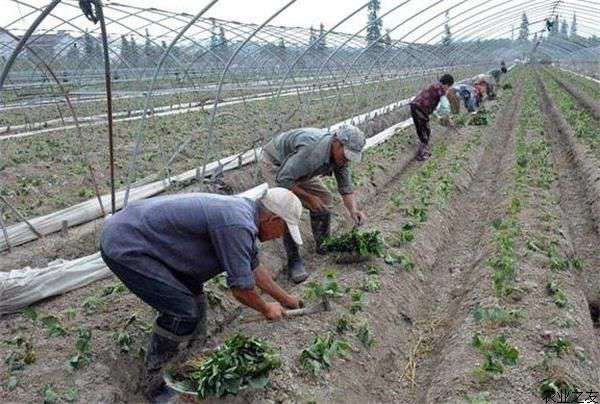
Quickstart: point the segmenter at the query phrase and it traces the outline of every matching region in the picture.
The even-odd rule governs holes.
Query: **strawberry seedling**
[[[368,326],[367,324],[363,324],[358,328],[356,336],[359,341],[368,349],[370,348],[374,345],[375,341],[372,332]]]
[[[504,372],[504,366],[516,366],[519,353],[516,348],[509,345],[503,336],[486,339],[479,334],[477,334],[473,337],[472,344],[474,348],[484,355],[484,361],[476,371],[477,375],[482,376],[486,378],[488,374],[499,374]]]
[[[345,341],[334,338],[332,334],[328,334],[327,336],[323,337],[318,336],[314,338],[308,348],[304,349],[300,356],[300,363],[301,367],[315,376],[317,376],[321,371],[328,370],[331,366],[331,362],[334,357],[339,357],[344,358],[350,350],[350,345]]]
[[[310,300],[319,299],[323,297],[332,298],[337,298],[343,296],[341,289],[335,277],[335,272],[330,272],[326,274],[325,282],[321,283],[316,281],[312,281],[307,284],[304,292],[306,298]]]

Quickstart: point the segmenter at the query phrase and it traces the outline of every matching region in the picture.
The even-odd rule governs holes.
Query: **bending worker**
[[[180,342],[202,340],[206,337],[206,317],[207,305],[203,291],[203,284],[222,272],[226,272],[228,285],[237,300],[261,313],[269,320],[279,320],[284,313],[284,308],[299,308],[299,299],[287,293],[275,283],[268,269],[258,261],[258,240],[265,241],[281,237],[284,233],[289,234],[296,243],[301,244],[302,240],[298,226],[302,212],[301,201],[287,189],[271,188],[257,201],[235,196],[195,193],[158,197],[131,203],[124,209],[106,220],[101,235],[101,254],[108,267],[134,294],[158,311],[146,354],[145,391],[150,396],[162,385],[161,368],[178,353]],[[255,285],[274,299],[277,303],[267,303],[257,293]]]
[[[416,132],[420,142],[416,158],[419,161],[424,161],[432,154],[427,150],[431,134],[431,130],[429,124],[429,116],[434,112],[443,96],[447,93],[449,88],[454,84],[454,78],[449,74],[443,74],[438,82],[420,91],[414,99],[410,102],[411,115],[414,122]]]
[[[295,129],[278,135],[264,146],[262,154],[262,173],[265,180],[271,185],[290,189],[310,212],[311,226],[318,253],[325,253],[320,244],[330,233],[332,196],[317,177],[335,174],[338,190],[342,197],[344,204],[355,224],[361,224],[366,216],[358,209],[351,182],[349,162],[360,162],[365,142],[364,134],[356,127],[346,124],[333,133],[325,129],[309,128]],[[283,242],[287,256],[288,271],[292,280],[296,283],[304,281],[308,276],[296,244],[290,234],[286,233],[283,238]]]

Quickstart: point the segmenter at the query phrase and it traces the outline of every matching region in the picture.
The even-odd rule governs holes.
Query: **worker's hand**
[[[302,301],[302,300],[297,297],[292,295],[288,295],[284,302],[282,302],[283,306],[288,309],[298,309],[303,307],[304,305]]]
[[[356,226],[361,226],[366,220],[366,216],[363,211],[358,210],[354,210],[356,211],[351,212],[351,216]]]
[[[266,309],[263,314],[267,319],[271,321],[275,321],[279,320],[284,316],[285,312],[285,311],[282,306],[278,303],[268,303],[265,305],[267,305]]]

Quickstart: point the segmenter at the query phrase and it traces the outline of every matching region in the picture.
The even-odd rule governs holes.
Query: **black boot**
[[[166,387],[164,382],[162,369],[170,360],[176,356],[179,351],[179,342],[158,334],[155,330],[150,338],[147,349],[145,360],[145,368],[142,375],[141,388],[144,395],[150,402],[154,402],[158,396],[165,393]]]
[[[311,223],[311,227],[316,246],[316,252],[320,254],[326,254],[327,251],[322,247],[322,244],[325,239],[330,236],[331,216],[331,212],[325,212],[319,213],[311,212],[310,215]]]
[[[417,161],[423,161],[427,159],[428,157],[426,148],[426,144],[425,144],[421,142],[419,145],[416,158]]]
[[[171,339],[161,335],[154,331],[150,338],[147,349],[145,360],[146,368],[150,371],[158,371],[171,359],[179,352],[179,346],[180,342]]]
[[[300,255],[298,246],[287,231],[283,237],[283,241],[284,247],[286,251],[287,257],[287,263],[289,275],[293,282],[297,283],[301,283],[309,276],[304,267],[304,265]]]

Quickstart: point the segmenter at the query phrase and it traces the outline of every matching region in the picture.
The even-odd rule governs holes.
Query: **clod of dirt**
[[[593,300],[588,303],[590,304],[589,305],[590,315],[595,327],[600,327],[600,300]]]

